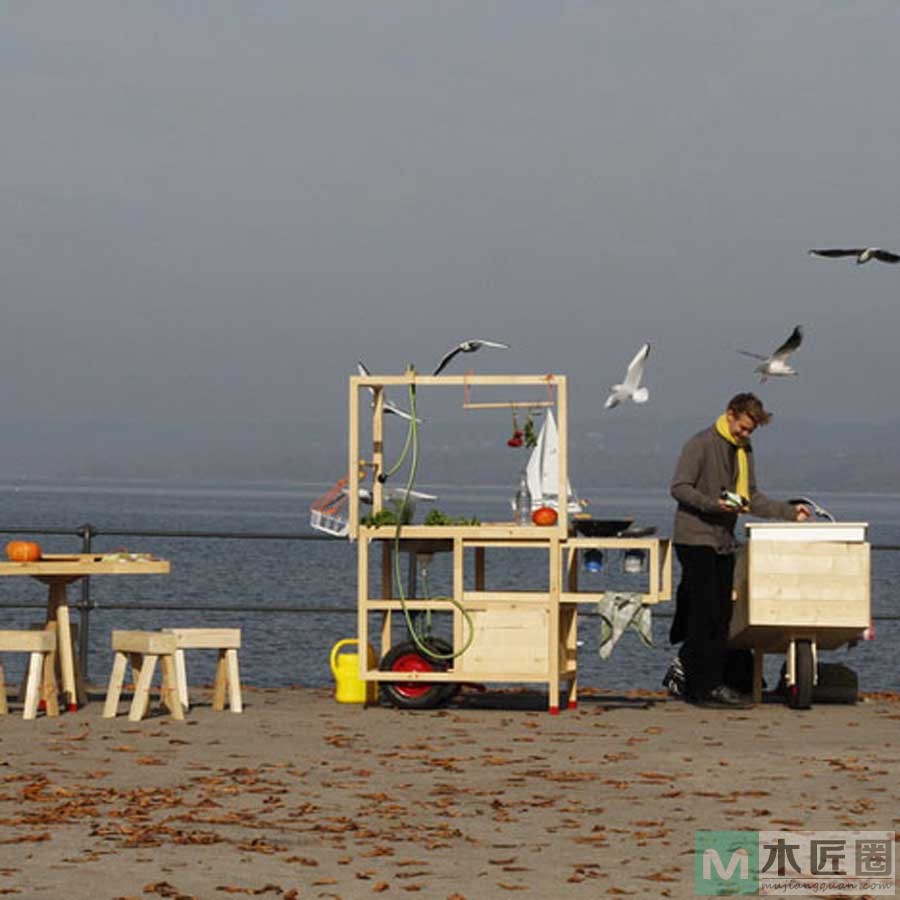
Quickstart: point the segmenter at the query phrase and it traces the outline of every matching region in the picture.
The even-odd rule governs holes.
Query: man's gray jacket
[[[713,425],[690,438],[683,447],[670,487],[670,494],[679,503],[675,514],[673,537],[674,543],[713,547],[718,553],[733,553],[736,548],[734,532],[738,514],[724,511],[718,506],[721,489],[734,490],[737,476],[737,447],[723,438]],[[752,447],[749,443],[744,447],[747,452],[751,515],[767,518],[794,520],[795,508],[786,502],[772,500],[757,489]]]

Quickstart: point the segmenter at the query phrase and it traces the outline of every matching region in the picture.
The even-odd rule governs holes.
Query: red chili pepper
[[[519,430],[515,430],[512,437],[507,441],[508,446],[515,448],[523,446],[523,432]]]

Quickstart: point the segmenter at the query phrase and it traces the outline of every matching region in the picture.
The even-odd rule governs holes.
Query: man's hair
[[[773,415],[765,410],[761,401],[754,393],[739,393],[730,399],[726,408],[734,415],[746,414],[754,421],[757,426],[767,425]]]

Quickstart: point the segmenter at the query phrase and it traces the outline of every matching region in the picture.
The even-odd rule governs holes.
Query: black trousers
[[[676,611],[670,633],[672,643],[683,642],[679,654],[686,672],[689,692],[696,696],[701,696],[723,683],[727,641],[733,606],[732,596],[735,558],[733,554],[719,554],[711,547],[675,544],[676,554],[683,571],[676,597]]]

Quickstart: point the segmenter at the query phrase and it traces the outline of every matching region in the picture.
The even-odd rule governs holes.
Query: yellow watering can
[[[341,653],[342,648],[352,645],[357,647],[360,642],[356,639],[345,639],[337,642],[332,649],[330,659],[330,667],[336,682],[335,699],[343,703],[373,703],[377,702],[378,688],[377,682],[365,682],[359,676],[359,662],[358,653]],[[377,658],[373,648],[367,644],[367,656],[368,668],[376,668]]]

